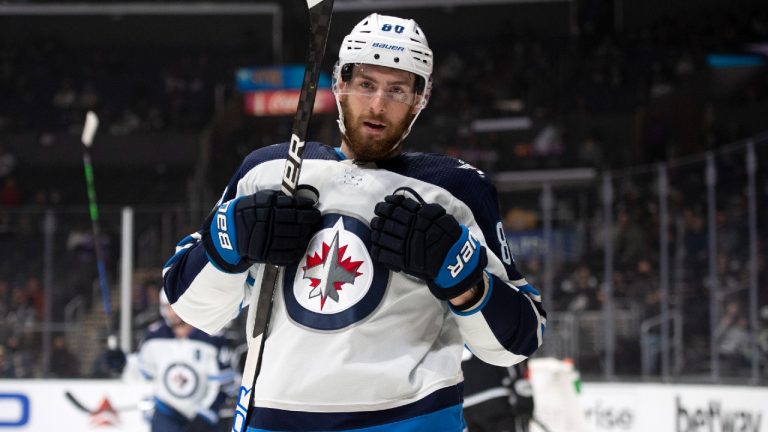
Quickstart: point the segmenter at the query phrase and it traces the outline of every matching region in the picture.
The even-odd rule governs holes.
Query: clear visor
[[[378,97],[388,101],[396,102],[410,106],[414,105],[418,99],[419,95],[414,92],[415,79],[415,75],[409,72],[405,72],[392,77],[383,78],[380,74],[366,72],[366,69],[371,67],[364,64],[355,64],[350,77],[348,81],[339,80],[338,85],[338,94],[365,97]]]

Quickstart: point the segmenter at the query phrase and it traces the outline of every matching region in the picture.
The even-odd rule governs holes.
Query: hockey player
[[[141,345],[138,355],[138,366],[143,378],[154,381],[155,407],[151,420],[151,432],[212,432],[218,430],[218,411],[226,396],[224,389],[231,390],[234,373],[230,366],[228,343],[225,338],[218,336],[211,336],[182,321],[170,306],[166,295],[161,290],[160,299],[160,307],[163,320],[153,324]]]
[[[470,432],[528,432],[534,409],[532,389],[523,372],[523,362],[505,368],[493,366],[481,361],[469,351],[464,351],[463,371],[465,379],[464,394],[464,415]]]
[[[255,397],[248,431],[421,431],[459,432],[463,430],[461,357],[464,343],[483,361],[507,367],[524,359],[541,345],[545,319],[538,292],[525,281],[513,262],[501,226],[495,189],[483,173],[462,161],[442,156],[404,152],[401,145],[432,93],[432,52],[420,27],[412,20],[373,14],[361,21],[343,41],[333,76],[342,140],[338,148],[310,142],[306,144],[300,188],[311,189],[318,198],[288,197],[278,192],[287,153],[287,143],[259,149],[248,155],[227,186],[216,209],[198,232],[182,240],[164,270],[165,288],[175,310],[185,320],[206,331],[214,333],[227,323],[260,287],[265,263],[281,266]],[[255,311],[249,310],[249,326]]]

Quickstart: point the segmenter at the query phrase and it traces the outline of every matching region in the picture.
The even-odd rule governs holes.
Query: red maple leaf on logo
[[[338,247],[337,253],[333,254],[337,257],[335,263],[328,263],[327,261],[332,250],[332,246],[323,242],[321,254],[316,252],[312,255],[307,255],[306,266],[303,267],[305,278],[310,279],[310,286],[315,289],[323,282],[322,278],[314,276],[321,274],[325,277],[331,278],[325,284],[332,284],[335,291],[341,291],[343,284],[351,282],[358,276],[363,274],[357,271],[364,261],[352,261],[351,257],[344,257],[347,249],[347,245]],[[331,269],[325,272],[306,272],[308,270],[318,266]],[[320,309],[322,310],[329,293],[319,294],[321,305]],[[338,237],[335,237],[333,243],[338,245]],[[330,295],[334,300],[338,301],[338,296]]]

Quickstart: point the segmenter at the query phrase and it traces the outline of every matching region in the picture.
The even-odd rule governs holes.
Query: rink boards
[[[643,384],[637,383],[582,383],[581,393],[572,392],[570,398],[567,391],[535,393],[536,415],[551,432],[761,432],[768,432],[768,388],[706,385]],[[532,426],[532,432],[545,432],[540,428]]]
[[[706,431],[711,432],[747,431],[768,432],[768,387],[702,386],[623,383],[582,383],[582,393],[575,400],[577,405],[559,398],[562,394],[536,395],[537,415],[548,425],[551,432],[578,432],[582,430],[576,425],[559,424],[558,419],[566,419],[569,409],[581,410],[584,414],[583,431],[682,432]],[[140,432],[149,430],[142,411],[147,405],[142,403],[150,394],[150,388],[145,385],[114,380],[0,380],[0,431],[43,431],[60,430],[93,431],[125,431]],[[96,412],[92,414],[83,411],[66,397],[67,391],[86,408]]]
[[[125,431],[140,432],[149,430],[148,424],[144,419],[144,410],[148,405],[145,400],[151,393],[151,387],[138,383],[129,384],[118,380],[20,380],[0,379],[0,431],[56,431],[60,430],[75,431]],[[65,396],[67,392],[87,409],[95,412],[89,413],[79,408]]]

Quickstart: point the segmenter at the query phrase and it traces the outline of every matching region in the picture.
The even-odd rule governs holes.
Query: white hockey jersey
[[[542,342],[545,319],[539,296],[516,269],[502,231],[494,187],[482,173],[462,161],[438,155],[406,153],[389,160],[361,166],[347,160],[339,150],[317,143],[306,143],[300,183],[317,189],[324,224],[311,240],[304,258],[298,264],[281,268],[261,369],[254,392],[255,404],[249,431],[324,430],[378,430],[462,431],[461,357],[464,343],[482,360],[499,365],[512,365],[534,352]],[[401,187],[411,188],[427,202],[439,203],[487,247],[486,294],[475,308],[461,313],[431,294],[425,282],[399,272],[391,272],[370,259],[370,223],[377,202]],[[209,262],[200,238],[207,234],[208,221],[199,232],[183,239],[164,269],[165,289],[175,311],[186,321],[208,332],[217,332],[258,295],[263,268],[260,264],[241,274],[225,274]],[[288,145],[282,144],[259,149],[247,157],[225,191],[221,202],[266,189],[279,189]],[[255,311],[249,310],[249,328]]]
[[[158,323],[151,328],[141,345],[138,354],[138,368],[144,378],[152,381],[156,408],[177,415],[181,415],[190,420],[197,415],[203,415],[213,422],[217,422],[219,409],[226,397],[225,391],[231,391],[234,372],[230,366],[230,354],[226,341],[223,337],[209,335],[197,329],[193,330],[187,338],[180,339],[175,337],[172,329],[164,323]]]

